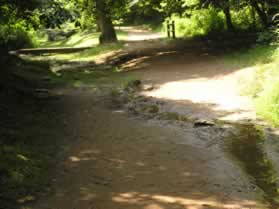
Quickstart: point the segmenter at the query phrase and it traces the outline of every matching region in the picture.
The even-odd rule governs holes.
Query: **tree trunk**
[[[97,22],[99,23],[100,31],[101,29],[100,42],[101,44],[106,43],[116,42],[117,40],[117,38],[115,30],[111,20],[110,13],[104,1],[105,0],[95,0],[96,4],[96,10]]]
[[[255,9],[259,16],[261,20],[263,25],[265,26],[263,27],[268,27],[268,19],[266,14],[264,10],[263,11],[255,0],[251,0],[251,4]]]
[[[234,32],[235,30],[232,20],[230,11],[230,7],[228,5],[223,8],[224,15],[225,13],[227,27],[230,32]]]

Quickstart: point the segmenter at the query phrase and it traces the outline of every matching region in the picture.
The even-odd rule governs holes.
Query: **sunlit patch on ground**
[[[253,209],[259,208],[255,202],[247,200],[242,200],[238,202],[233,202],[225,204],[219,201],[212,197],[202,198],[195,198],[197,199],[175,196],[170,196],[158,194],[147,194],[135,192],[131,192],[127,193],[123,193],[117,195],[112,198],[113,201],[119,203],[123,203],[135,205],[144,205],[142,209],[167,209],[166,205],[170,208],[180,208],[191,209],[218,208],[228,209],[235,208],[233,209],[255,208]],[[195,194],[198,195],[200,194]]]
[[[129,32],[128,33],[127,41],[138,41],[149,40],[162,38],[166,37],[161,33],[156,33],[148,31],[145,29],[130,27],[121,27],[121,30]]]
[[[254,118],[255,116],[252,112],[254,107],[251,99],[245,96],[241,96],[239,90],[239,77],[246,73],[246,69],[236,72],[211,78],[197,78],[184,80],[182,75],[181,80],[166,82],[162,84],[156,89],[150,92],[146,92],[145,95],[148,96],[166,100],[181,101],[189,101],[193,103],[204,104],[212,104],[211,107],[213,111],[223,111],[232,112],[232,114],[228,116],[224,117],[224,119],[231,119],[235,120],[250,117]]]

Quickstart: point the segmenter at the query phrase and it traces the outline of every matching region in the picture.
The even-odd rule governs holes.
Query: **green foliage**
[[[48,36],[42,36],[43,32],[40,36],[41,36],[40,44],[39,47],[90,47],[99,48],[95,46],[100,43],[99,42],[99,38],[100,32],[95,32],[95,30],[86,30],[80,31],[82,30],[77,30],[74,34],[68,37],[61,37],[57,40],[53,41],[49,41],[47,37]],[[122,40],[126,38],[127,34],[126,32],[119,30],[115,31],[117,32],[118,40]],[[55,32],[55,31],[56,30],[52,31]],[[60,31],[59,29],[58,32]]]
[[[264,86],[263,90],[260,95],[256,100],[256,105],[257,111],[260,115],[274,123],[275,125],[279,125],[279,80],[277,79],[269,79],[264,81],[263,87]],[[272,76],[277,76],[278,78],[279,74],[277,73]]]
[[[35,46],[34,45],[34,39],[32,39],[32,32],[27,32],[27,30],[25,26],[19,22],[13,25],[0,25],[0,46],[2,49],[9,50],[22,48]]]
[[[229,61],[235,65],[242,67],[250,67],[254,72],[253,78],[247,78],[240,83],[244,84],[242,87],[242,93],[253,97],[256,105],[256,109],[258,114],[264,118],[270,121],[274,124],[278,126],[279,124],[279,73],[278,69],[279,63],[279,49],[277,45],[273,46],[258,46],[254,48],[244,52],[236,54],[230,57]]]
[[[272,56],[273,61],[268,65],[262,66],[260,68],[257,72],[257,76],[261,81],[261,85],[258,92],[258,96],[255,101],[256,101],[256,105],[258,113],[275,124],[279,126],[279,74],[278,70],[279,60],[279,50],[277,49],[274,53],[273,58]]]
[[[277,48],[276,46],[260,45],[258,45],[254,47],[246,50],[243,50],[240,52],[233,53],[225,56],[225,60],[227,64],[233,65],[237,67],[257,66],[260,65],[271,63],[274,59],[274,55]]]
[[[95,29],[96,27],[96,20],[95,18],[90,11],[86,10],[84,10],[83,12],[82,10],[81,17],[77,20],[80,22],[81,26],[81,28],[85,30],[86,29]]]
[[[32,28],[38,22],[35,15],[33,15],[33,11],[40,5],[40,1],[36,0],[29,0],[17,1],[13,0],[11,1],[5,0],[1,0],[0,3],[0,51],[5,54],[8,50],[21,48],[26,47],[30,47],[34,45],[34,41],[33,37]]]
[[[163,22],[166,15],[165,12],[160,10],[160,0],[146,0],[138,1],[134,0],[135,3],[130,6],[123,18],[125,23],[127,24],[138,25],[149,24],[158,25],[162,23]]]
[[[257,40],[258,43],[265,44],[270,43],[276,40],[277,38],[277,34],[272,30],[266,30],[261,32],[260,32],[258,37]]]
[[[47,28],[52,28],[59,27],[64,23],[67,21],[73,21],[73,20],[78,12],[74,5],[72,1],[67,1],[52,0],[48,0],[50,1],[45,1],[43,5],[37,9],[41,12],[40,13],[39,18],[41,25]]]
[[[238,30],[253,30],[257,29],[254,27],[260,27],[260,21],[258,17],[256,15],[254,20],[253,18],[253,15],[251,9],[251,7],[247,6],[245,6],[240,9],[234,10],[232,12],[232,20],[235,26]]]
[[[193,11],[190,17],[185,17],[181,18],[181,17],[174,15],[171,19],[175,21],[176,25],[177,33],[178,37],[183,37],[188,36],[186,37],[199,36],[208,35],[214,33],[220,32],[224,30],[224,18],[222,14],[213,8],[209,8],[211,9],[204,9]]]
[[[259,36],[257,40],[258,43],[278,43],[279,39],[279,13],[273,17],[273,25],[267,29],[263,31],[259,34]]]
[[[60,74],[53,75],[51,76],[53,84],[65,85],[69,85],[76,88],[85,87],[98,91],[99,90],[106,91],[111,94],[111,90],[119,88],[120,89],[126,88],[127,82],[128,84],[131,80],[135,80],[135,77],[128,74],[124,74],[120,72],[119,73],[117,68],[109,67],[111,68],[105,68],[104,70],[100,69],[101,70],[96,70],[88,68],[83,70],[77,71],[62,71],[58,73]]]

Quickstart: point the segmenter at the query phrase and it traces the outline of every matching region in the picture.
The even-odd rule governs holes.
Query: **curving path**
[[[59,102],[65,113],[65,138],[70,136],[77,139],[71,144],[66,146],[67,151],[63,159],[57,163],[56,175],[53,179],[53,193],[42,198],[28,207],[35,209],[213,209],[268,208],[262,202],[261,191],[251,184],[250,180],[241,170],[238,165],[232,162],[223,152],[223,148],[220,144],[211,142],[224,141],[223,127],[195,129],[191,124],[181,127],[174,124],[163,124],[159,122],[149,121],[128,116],[122,109],[107,107],[112,102],[88,92],[75,91],[64,95]],[[199,48],[192,48],[182,51],[167,50],[128,61],[123,66],[128,72],[154,84],[156,89],[142,94],[165,102],[164,111],[175,111],[190,117],[233,120],[254,119],[253,108],[249,99],[241,96],[237,93],[236,85],[239,78],[248,75],[250,71],[246,69],[229,69],[221,60],[221,54],[210,55]],[[138,37],[142,40],[150,35],[138,31],[139,34],[131,36],[131,40]]]

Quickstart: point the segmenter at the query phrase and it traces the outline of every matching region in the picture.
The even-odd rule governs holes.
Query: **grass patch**
[[[38,36],[42,37],[37,41],[40,43],[39,47],[88,47],[93,46],[99,44],[99,38],[100,34],[101,33],[93,31],[88,30],[84,31],[79,31],[75,33],[69,37],[61,37],[57,39],[59,40],[53,41],[48,41],[47,36],[41,33]],[[127,36],[127,32],[120,30],[116,30],[117,36],[119,40],[125,40]]]
[[[117,67],[108,65],[96,65],[90,61],[106,52],[111,52],[112,48],[118,49],[121,45],[117,44],[115,45],[101,45],[97,47],[77,53],[38,57],[36,56],[28,56],[24,57],[26,63],[15,73],[26,79],[35,82],[40,81],[44,78],[48,78],[49,82],[48,87],[53,88],[59,86],[84,87],[98,90],[103,89],[124,89],[130,81],[137,79],[129,73],[120,71],[122,70]]]
[[[51,60],[70,61],[93,61],[97,59],[98,57],[99,56],[107,53],[111,53],[115,51],[120,50],[123,46],[124,44],[120,42],[116,43],[110,44],[97,45],[89,49],[74,53],[64,54],[53,54],[43,58],[47,58]]]
[[[117,68],[111,68],[113,69],[99,70],[85,69],[81,71],[73,72],[75,71],[63,72],[62,72],[58,75],[54,75],[54,73],[51,77],[52,79],[52,83],[55,85],[59,84],[60,85],[70,85],[70,86],[79,88],[81,87],[85,87],[97,90],[104,90],[106,89],[110,91],[110,90],[115,89],[124,89],[131,80],[135,80],[136,78],[135,77],[123,72],[118,72]]]
[[[267,64],[273,62],[274,58],[274,55],[278,47],[274,46],[262,45],[258,45],[253,48],[251,48],[247,50],[243,50],[239,52],[236,52],[225,56],[225,63],[231,66],[235,66],[240,68],[243,67],[259,65]]]
[[[210,9],[203,9],[196,11],[192,11],[191,15],[182,17],[177,15],[172,15],[172,17],[171,18],[167,18],[163,24],[163,25],[162,29],[167,32],[167,22],[168,20],[175,21],[176,31],[176,36],[182,38],[180,37],[185,38],[198,37],[205,36],[222,32],[225,30],[224,16],[221,12],[213,8],[208,8]]]
[[[241,89],[241,93],[252,97],[255,103],[257,114],[263,118],[269,121],[274,125],[279,126],[279,73],[278,69],[279,63],[279,50],[278,46],[274,45],[275,46],[258,46],[247,51],[246,52],[236,53],[225,58],[228,65],[229,64],[234,65],[239,67],[239,69],[243,68],[248,67],[252,68],[253,72],[253,76],[250,78],[244,78],[241,82],[242,84]]]

